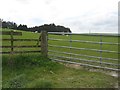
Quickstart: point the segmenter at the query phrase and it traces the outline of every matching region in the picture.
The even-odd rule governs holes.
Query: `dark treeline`
[[[46,24],[39,26],[29,27],[28,29],[27,25],[23,25],[23,24],[18,25],[14,22],[7,21],[3,21],[1,18],[0,20],[2,23],[2,28],[6,28],[18,30],[28,31],[35,32],[35,31],[42,32],[40,31],[44,30],[48,32],[71,32],[71,30],[70,29],[63,26],[57,25],[53,24],[55,23],[51,24]]]

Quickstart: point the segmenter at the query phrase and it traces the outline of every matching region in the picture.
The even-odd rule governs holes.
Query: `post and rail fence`
[[[2,30],[1,35],[10,35],[11,38],[9,39],[2,39],[2,41],[10,41],[11,43],[11,45],[9,46],[0,46],[0,48],[11,48],[11,51],[9,52],[0,52],[0,54],[8,54],[25,53],[36,53],[34,52],[40,53],[45,56],[49,58],[54,61],[73,64],[78,64],[78,65],[90,67],[104,69],[115,71],[119,71],[119,68],[120,64],[117,62],[119,62],[119,58],[115,58],[103,57],[102,54],[105,53],[110,53],[117,54],[119,57],[120,52],[119,51],[107,50],[103,50],[103,45],[116,45],[116,46],[120,45],[120,43],[115,42],[103,42],[102,40],[104,36],[112,36],[110,35],[89,34],[85,34],[69,33],[54,32],[50,32],[42,31],[41,34],[41,38],[39,39],[40,45],[39,45],[36,47],[40,47],[41,50],[31,51],[14,51],[14,48],[34,48],[37,46],[36,45],[32,45],[30,46],[26,45],[18,46],[14,46],[14,42],[17,41],[35,41],[36,41],[37,43],[38,39],[16,39],[12,36],[15,36],[13,35],[22,36],[22,32],[4,31],[3,32]],[[72,35],[76,35],[91,36],[98,36],[100,37],[100,41],[98,43],[98,41],[80,40],[72,40]],[[77,47],[73,47],[72,44],[74,42],[81,43],[94,44],[98,44],[100,45],[100,49],[86,48]],[[72,52],[73,50],[77,50],[79,51],[83,50],[84,51],[99,52],[99,56],[83,54],[79,53]],[[64,35],[62,34],[71,36],[70,37],[67,41],[65,38],[59,39],[53,38],[49,38],[49,35]],[[69,46],[59,45],[50,44],[48,43],[49,41],[68,42],[70,43]],[[69,49],[70,51],[71,52],[65,51],[60,51],[54,48],[58,48]],[[114,35],[113,36],[117,37],[120,35]],[[52,51],[50,48],[51,46],[53,49]],[[84,59],[80,57],[82,57],[87,57]],[[93,59],[88,59],[91,58]],[[51,54],[52,53],[54,54]],[[99,60],[96,60],[97,59]],[[105,66],[102,66],[103,65]]]
[[[22,36],[22,32],[15,32],[12,30],[10,31],[4,31],[0,32],[0,35],[8,35],[11,37],[8,39],[4,39],[4,38],[0,40],[2,42],[7,42],[5,41],[10,42],[10,45],[4,45],[0,46],[0,48],[3,48],[1,49],[6,48],[10,48],[10,51],[1,51],[0,54],[13,54],[28,53],[40,53],[44,55],[45,56],[47,56],[46,52],[47,54],[47,45],[46,41],[47,43],[46,35],[47,33],[43,31],[42,33],[41,31],[41,39],[15,39],[14,36]],[[39,45],[21,45],[17,46],[19,45],[14,45],[14,42],[18,42],[16,41],[25,42],[29,42],[33,41],[40,42],[42,42],[37,44]],[[38,47],[41,49],[37,50],[31,50],[27,51],[29,50],[25,51],[27,50],[20,51],[16,51],[13,49],[18,48],[35,48]]]

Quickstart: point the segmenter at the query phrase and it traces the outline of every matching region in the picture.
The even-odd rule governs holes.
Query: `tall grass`
[[[104,88],[102,87],[107,88],[114,87],[114,86],[117,82],[117,78],[113,78],[112,76],[106,75],[102,73],[94,72],[90,72],[82,68],[78,69],[77,69],[66,67],[62,64],[56,63],[58,62],[54,62],[47,58],[37,54],[28,54],[24,55],[16,55],[10,58],[9,56],[5,55],[3,57],[3,76],[2,80],[3,88]],[[8,63],[10,59],[13,59],[14,62],[11,67]]]
[[[38,74],[44,75],[48,72],[51,73],[56,72],[64,66],[59,64],[58,64],[55,62],[51,62],[51,60],[47,58],[42,56],[39,54],[28,54],[24,55],[13,55],[15,56],[3,55],[2,61],[3,59],[2,67],[3,65],[3,87],[12,88],[19,88],[23,87],[21,88],[27,87],[24,85],[27,85],[26,82],[28,83],[30,78],[35,79],[33,78],[37,78],[33,76],[35,72],[36,73],[34,70],[38,68],[40,71],[40,73]],[[28,87],[33,86],[31,87],[37,87],[41,88],[46,87],[50,87],[51,85],[52,84],[48,81],[42,80],[36,80],[38,81],[34,81],[34,85],[32,82],[33,85],[30,84],[32,83],[29,83]],[[9,64],[9,60],[11,60],[12,58],[12,65]],[[32,76],[31,74],[29,78],[28,78],[27,74],[28,75],[30,74],[27,73],[29,73],[33,74]],[[32,70],[30,69],[34,69]]]

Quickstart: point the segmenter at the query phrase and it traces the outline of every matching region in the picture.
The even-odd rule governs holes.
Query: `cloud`
[[[118,21],[117,17],[118,19],[118,14],[111,13],[110,16],[109,16],[104,19],[100,21],[98,21],[95,23],[94,24],[94,25],[99,26],[103,26],[112,27],[116,27],[118,22],[116,21]],[[112,16],[112,14],[113,14],[113,15]]]
[[[49,5],[50,4],[55,0],[44,0],[45,4]]]
[[[43,24],[48,23],[46,24],[53,23],[63,25],[70,28],[74,32],[88,32],[90,28],[91,29],[97,32],[100,30],[104,32],[109,32],[109,30],[117,31],[117,24],[118,0],[1,0],[0,11],[2,12],[0,15],[0,17],[7,21],[10,20],[10,21],[14,21],[19,24],[21,23],[23,24],[27,24],[29,27]]]
[[[30,2],[27,0],[15,0],[18,2],[24,4],[28,4]]]
[[[116,32],[117,34],[118,30],[118,14],[115,12],[111,12],[107,13],[107,15],[102,14],[92,13],[87,14],[87,12],[85,16],[83,15],[76,17],[67,18],[65,21],[67,21],[64,23],[68,23],[64,25],[71,27],[72,30],[74,30],[74,32],[80,32],[78,33],[83,32],[81,33],[85,32],[83,33],[89,32],[90,29],[92,32],[98,32],[96,33],[104,32],[113,33],[113,32],[115,33]]]

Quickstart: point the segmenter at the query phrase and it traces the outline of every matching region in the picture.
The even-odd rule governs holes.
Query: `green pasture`
[[[83,50],[78,50],[66,48],[54,47],[50,47],[49,45],[65,46],[69,46],[77,48],[82,48],[95,49],[100,50],[101,47],[100,44],[85,43],[77,42],[61,41],[56,41],[48,40],[48,50],[52,50],[62,52],[72,53],[75,54],[79,54],[93,56],[102,57],[103,59],[101,60],[102,62],[106,62],[111,63],[118,64],[118,60],[105,60],[104,58],[109,58],[118,59],[118,54],[116,53],[112,53],[104,52],[100,53],[99,51]],[[70,40],[70,39],[73,40],[80,40],[89,41],[100,42],[100,38],[101,38],[98,34],[98,36],[93,36],[77,35],[54,35],[48,34],[48,39],[51,38],[57,39]],[[37,45],[38,41],[15,41],[14,44],[14,46],[28,45],[26,46],[35,45],[36,47],[34,48],[14,48],[14,51],[26,51],[39,50],[42,48],[38,47],[37,47]],[[30,32],[20,31],[16,30],[16,32],[22,32],[22,36],[14,36],[15,39],[38,39],[40,35],[39,33]],[[100,62],[100,60],[101,59],[87,57],[85,56],[80,56],[65,54],[53,52],[48,52],[48,55],[50,54],[58,56],[62,56],[76,58],[85,59],[89,60],[96,61]],[[118,42],[118,38],[120,37],[110,36],[102,36],[102,43],[103,42],[119,43]],[[107,50],[114,51],[118,52],[118,45],[112,45],[106,44],[102,44],[102,50]],[[72,59],[67,59],[72,61],[79,62],[88,64],[98,65],[107,66],[111,68],[118,68],[117,66],[111,65],[106,65],[98,63],[89,62],[89,63],[88,62],[76,60]],[[6,46],[7,44],[9,47],[10,43],[11,42],[6,41],[3,41],[2,44]],[[3,48],[3,51],[10,51],[10,48]],[[11,37],[7,35],[3,35],[2,38],[9,38]],[[62,58],[58,57],[57,58],[67,60],[66,58]],[[9,29],[2,29],[5,31],[9,31]],[[53,56],[48,56],[50,57],[52,57],[53,59]],[[39,43],[40,45],[40,42]],[[55,58],[57,57],[54,57]]]
[[[33,54],[28,54],[12,55],[14,56],[8,55],[3,55],[2,58],[2,64],[3,68],[2,75],[3,75],[2,80],[2,84],[3,88],[114,88],[118,82],[117,78],[98,72],[91,72],[81,67],[77,69],[71,67],[67,67],[62,64],[55,62],[51,61],[51,55],[48,58],[44,57],[39,53],[31,53]],[[101,45],[94,44],[82,43],[72,42],[70,45],[70,42],[57,41],[53,41],[49,40],[47,44],[62,46],[71,46],[81,48],[92,48],[99,49]],[[53,50],[58,51],[71,53],[78,54],[83,54],[87,55],[100,56],[100,52],[87,51],[81,50],[75,50],[63,48],[59,48],[51,47],[48,46],[48,50]],[[36,45],[36,48],[14,48],[14,51],[21,51],[40,50],[40,47],[37,47],[37,41],[26,41],[28,42],[22,41],[17,41],[13,43],[16,46],[27,45]],[[16,30],[16,32],[22,32],[22,36],[14,36],[15,39],[38,39],[40,34],[31,32],[19,31]],[[81,40],[94,41],[98,41],[99,43],[99,37],[95,36],[87,36],[73,35],[71,36],[72,40]],[[90,58],[63,54],[48,52],[49,54],[53,54],[59,56],[61,56],[85,59],[99,61],[99,59]],[[63,35],[52,35],[48,34],[48,38],[63,39],[69,40],[70,38],[70,34],[69,36]],[[117,51],[119,46],[115,45],[103,45],[103,49],[111,50],[113,51]],[[118,43],[118,37],[103,37],[103,41],[108,42],[113,42]],[[104,57],[113,58],[118,58],[118,54],[108,53],[102,53],[103,58]],[[2,45],[9,46],[11,42],[6,41],[2,41]],[[107,62],[118,63],[118,61],[104,60],[102,60]],[[2,36],[3,39],[8,38],[11,36],[5,35]],[[11,50],[7,49],[4,48],[1,50],[6,52]],[[7,31],[11,30],[9,29],[3,29],[1,30]],[[14,60],[11,66],[10,60]],[[80,62],[81,61],[71,60],[76,62]],[[52,57],[52,58],[56,58],[54,57]],[[85,63],[87,62],[82,62]],[[94,63],[89,63],[92,64]],[[116,68],[118,67],[113,67]]]

